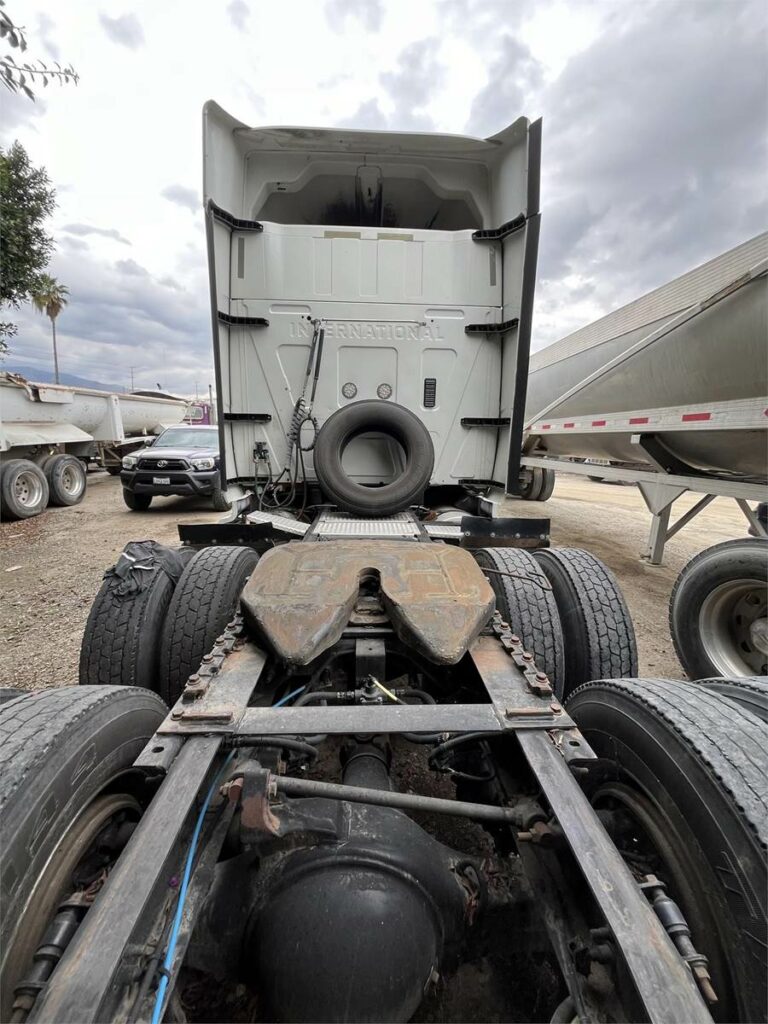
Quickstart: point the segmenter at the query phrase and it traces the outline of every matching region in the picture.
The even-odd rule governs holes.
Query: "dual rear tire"
[[[584,550],[562,548],[540,549],[529,552],[514,548],[486,548],[475,551],[475,557],[495,593],[497,609],[534,657],[537,667],[546,673],[557,696],[562,698],[590,679],[637,675],[637,646],[631,617],[615,577],[601,561]]]
[[[67,454],[57,454],[49,457],[41,466],[27,459],[12,459],[0,466],[0,508],[4,519],[23,520],[39,515],[49,504],[64,507],[76,505],[83,500],[86,488],[86,472],[83,463],[75,457]]]
[[[654,874],[666,884],[668,895],[678,903],[691,930],[693,945],[708,958],[710,975],[719,1002],[710,1008],[716,1021],[763,1021],[766,1013],[766,916],[768,824],[768,766],[765,759],[766,725],[759,718],[724,695],[694,684],[644,679],[592,681],[574,691],[566,708],[606,768],[586,784],[593,807],[613,817],[612,837],[637,875]]]
[[[148,792],[142,777],[131,769],[134,761],[167,714],[161,699],[144,689],[113,687],[67,687],[18,695],[0,704],[0,884],[2,888],[2,914],[0,918],[0,1021],[13,1020],[14,989],[29,973],[33,957],[62,901],[92,885],[98,888],[130,836],[143,811]],[[20,993],[20,1010],[29,1009],[33,997]]]
[[[251,548],[221,546],[206,548],[196,553],[186,551],[169,553],[179,562],[171,574],[158,564],[140,589],[128,589],[120,576],[108,575],[97,594],[86,624],[81,648],[79,681],[83,684],[139,686],[156,692],[170,705],[178,699],[189,675],[195,671],[236,611],[241,591],[259,558]]]

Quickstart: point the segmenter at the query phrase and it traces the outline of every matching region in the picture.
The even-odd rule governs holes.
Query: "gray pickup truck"
[[[143,511],[148,509],[154,495],[199,495],[211,498],[214,510],[227,511],[230,505],[222,493],[219,464],[218,428],[209,426],[181,425],[168,428],[148,444],[147,449],[125,456],[122,461],[121,479],[125,504],[132,510]]]

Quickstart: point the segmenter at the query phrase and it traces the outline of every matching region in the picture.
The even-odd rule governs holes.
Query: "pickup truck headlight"
[[[209,470],[215,468],[215,459],[211,457],[205,457],[207,458],[193,459],[192,463],[193,468],[197,470]]]
[[[122,468],[128,470],[133,469],[137,466],[138,462],[138,458],[132,455],[128,455],[123,457],[122,462]]]

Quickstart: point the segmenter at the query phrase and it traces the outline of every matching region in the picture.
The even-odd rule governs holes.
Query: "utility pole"
[[[217,421],[216,410],[214,405],[212,385],[209,382],[208,389],[209,395],[210,417],[210,423],[216,423]]]
[[[134,373],[135,367],[131,365],[130,369],[131,383],[131,391],[135,390],[134,389]]]

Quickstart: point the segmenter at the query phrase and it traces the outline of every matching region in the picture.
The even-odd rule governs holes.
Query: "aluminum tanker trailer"
[[[188,404],[183,400],[167,396],[157,397],[118,394],[97,390],[31,382],[16,374],[0,373],[0,493],[3,518],[29,518],[42,512],[48,504],[73,505],[82,501],[86,486],[85,459],[91,458],[96,450],[100,462],[111,472],[114,465],[119,471],[121,455],[143,444],[146,437],[159,432],[164,427],[182,421]]]
[[[582,460],[599,460],[601,478],[636,481],[654,519],[646,557],[655,565],[661,562],[665,542],[718,494],[735,498],[759,536],[766,533],[746,502],[766,500],[768,421],[768,235],[767,231],[533,355],[530,364],[523,464],[546,479],[546,469],[595,474],[597,470]],[[670,528],[670,506],[686,489],[703,495],[699,503]]]

